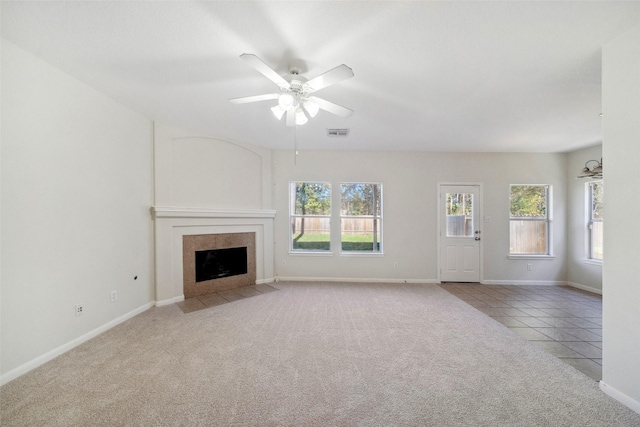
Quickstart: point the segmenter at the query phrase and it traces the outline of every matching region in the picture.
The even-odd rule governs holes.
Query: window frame
[[[383,254],[383,187],[382,182],[369,182],[351,181],[349,182],[343,182],[339,183],[340,191],[339,195],[340,199],[340,203],[338,207],[340,230],[340,255],[359,256],[374,256]],[[354,185],[352,184],[376,185],[378,188],[378,199],[380,208],[379,216],[373,215],[372,218],[375,224],[376,219],[379,223],[379,233],[376,234],[378,238],[378,250],[374,251],[372,246],[372,250],[370,251],[343,250],[343,218],[363,218],[367,219],[372,216],[344,215],[342,213],[342,189],[343,185]]]
[[[587,235],[586,238],[587,248],[586,253],[588,262],[602,264],[603,262],[603,258],[594,258],[594,223],[600,223],[604,225],[604,218],[593,218],[593,188],[594,184],[598,184],[602,186],[602,191],[604,192],[603,180],[593,180],[585,183],[586,189],[586,231]]]
[[[299,249],[294,248],[294,234],[292,229],[290,228],[289,239],[289,254],[296,254],[332,255],[332,247],[331,243],[332,237],[331,228],[331,223],[333,199],[333,189],[331,183],[326,181],[290,181],[289,186],[289,227],[292,227],[293,222],[295,218],[323,218],[328,219],[329,223],[328,231],[329,229],[329,247],[327,250],[317,249]],[[303,215],[295,213],[296,199],[296,188],[297,184],[319,184],[328,186],[329,192],[329,213],[325,215],[321,215],[311,214]]]
[[[509,242],[508,259],[550,259],[555,258],[553,251],[553,191],[552,184],[510,184],[508,197],[509,203]],[[544,222],[546,229],[546,253],[511,253],[511,221]],[[540,217],[531,218],[523,217],[519,217],[513,218],[511,214],[510,204],[512,192],[512,187],[523,187],[521,186],[532,187],[545,187],[545,212],[546,216],[544,218]]]

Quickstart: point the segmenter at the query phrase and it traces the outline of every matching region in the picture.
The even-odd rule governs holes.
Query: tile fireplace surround
[[[183,236],[183,281],[184,297],[189,298],[205,295],[245,286],[256,285],[255,248],[255,233],[225,233],[223,234],[188,235]],[[232,248],[246,247],[246,259],[247,273],[196,282],[196,251]]]
[[[183,236],[202,235],[217,235],[235,233],[255,233],[255,284],[269,283],[274,281],[273,250],[273,225],[275,210],[236,210],[172,207],[153,207],[151,210],[155,224],[155,297],[157,306],[165,305],[184,300]]]

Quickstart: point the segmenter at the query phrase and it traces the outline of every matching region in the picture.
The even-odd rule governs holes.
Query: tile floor
[[[445,283],[441,287],[515,332],[542,349],[556,356],[597,381],[601,380],[602,367],[602,296],[567,286],[522,286]]]
[[[188,313],[231,302],[278,290],[277,288],[264,284],[257,285],[246,286],[233,289],[187,299],[177,303],[178,305],[184,313]]]

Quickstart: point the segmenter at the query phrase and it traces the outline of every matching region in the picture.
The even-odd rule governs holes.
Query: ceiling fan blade
[[[266,77],[277,85],[282,88],[288,88],[289,84],[286,80],[270,67],[267,65],[259,58],[256,55],[244,53],[240,55],[241,60],[242,59]]]
[[[311,89],[311,91],[316,91],[339,82],[355,76],[351,68],[343,64],[328,71],[327,72],[308,81],[306,83]]]
[[[289,108],[291,109],[287,110],[286,117],[286,126],[295,126],[295,108]]]
[[[310,97],[309,99],[317,104],[319,108],[344,118],[348,118],[352,115],[354,111],[345,107],[339,105],[323,99],[316,97]]]
[[[261,101],[278,99],[281,94],[274,93],[272,94],[268,94],[252,96],[236,98],[229,99],[230,102],[236,104],[241,104]]]

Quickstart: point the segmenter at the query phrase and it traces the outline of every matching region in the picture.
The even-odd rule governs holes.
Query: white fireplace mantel
[[[155,207],[151,207],[154,218],[240,218],[275,218],[276,210],[245,210],[215,209],[180,207]]]
[[[274,281],[273,232],[273,224],[276,213],[274,210],[246,210],[218,209],[168,206],[153,206],[151,211],[155,224],[155,291],[156,306],[164,305],[173,303],[184,299],[183,288],[182,246],[183,236],[188,235],[254,232],[256,237],[256,283],[269,283]]]

